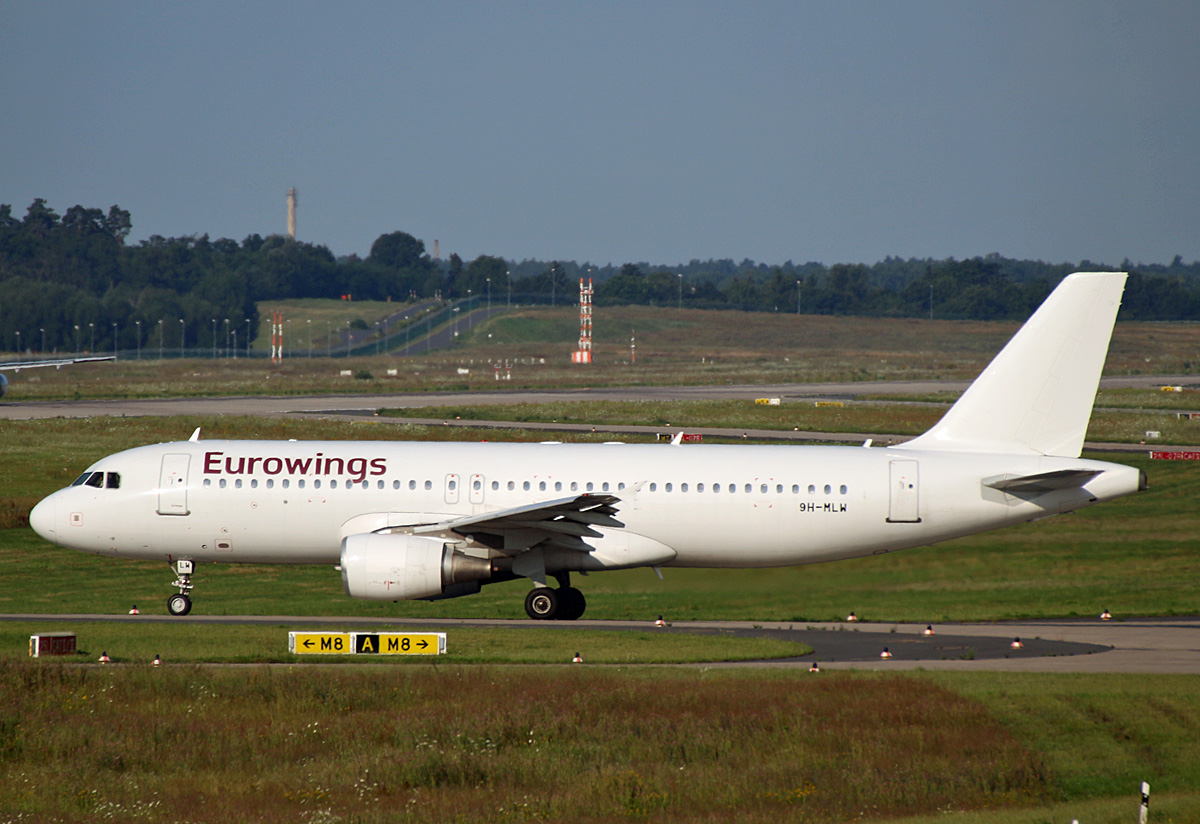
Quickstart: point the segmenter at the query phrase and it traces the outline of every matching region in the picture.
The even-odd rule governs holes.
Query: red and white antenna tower
[[[580,335],[578,349],[572,356],[572,362],[578,364],[592,364],[592,297],[593,293],[592,280],[589,278],[585,287],[584,279],[580,277]]]
[[[272,363],[282,363],[283,345],[283,313],[280,311],[272,311],[271,357]]]

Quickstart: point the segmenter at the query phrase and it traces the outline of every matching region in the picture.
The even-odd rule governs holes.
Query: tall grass
[[[1028,804],[1051,794],[1042,760],[990,719],[981,706],[917,678],[813,676],[764,679],[752,676],[509,669],[342,670],[146,668],[110,670],[0,661],[0,809],[12,820],[24,820],[287,821],[665,821],[829,822],[958,808]]]

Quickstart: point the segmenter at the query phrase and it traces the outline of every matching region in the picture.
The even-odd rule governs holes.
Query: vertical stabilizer
[[[1075,273],[1065,278],[939,422],[922,436],[900,445],[895,449],[1028,453],[1067,457],[1079,457],[1126,278],[1126,273]]]

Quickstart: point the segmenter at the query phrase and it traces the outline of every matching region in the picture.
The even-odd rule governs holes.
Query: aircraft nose
[[[57,502],[53,495],[43,500],[33,507],[29,516],[30,525],[43,539],[54,542],[56,538]]]

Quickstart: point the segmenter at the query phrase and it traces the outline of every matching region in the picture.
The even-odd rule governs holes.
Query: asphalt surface
[[[930,624],[933,635],[926,635],[927,625],[868,623],[813,623],[685,622],[657,628],[650,622],[580,620],[561,622],[399,618],[395,619],[303,616],[203,616],[68,614],[0,614],[0,620],[140,623],[164,621],[199,624],[254,624],[313,629],[397,628],[452,630],[457,627],[495,627],[557,630],[564,632],[587,630],[717,634],[739,637],[765,637],[806,644],[814,650],[807,656],[763,661],[717,662],[701,665],[709,667],[809,668],[815,660],[822,669],[929,670],[1036,672],[1200,674],[1200,618],[1145,619],[1124,621],[1074,620],[977,624]],[[881,657],[885,647],[892,657]],[[1022,647],[1012,647],[1019,638]],[[587,661],[586,647],[580,650]]]

